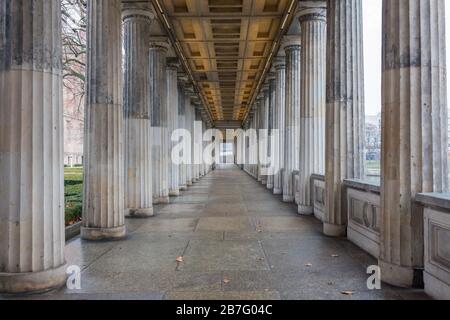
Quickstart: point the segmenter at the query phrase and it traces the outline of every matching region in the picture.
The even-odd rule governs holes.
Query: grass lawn
[[[70,225],[79,221],[81,221],[82,207],[82,201],[83,179],[83,168],[79,167],[74,168],[65,168],[64,171],[65,200],[65,220],[66,226]]]
[[[381,165],[380,161],[367,160],[366,163],[367,174],[372,175],[380,175],[381,173]]]

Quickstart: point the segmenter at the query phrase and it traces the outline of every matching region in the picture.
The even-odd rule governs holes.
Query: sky
[[[382,0],[363,0],[364,44],[365,74],[365,95],[366,115],[377,115],[381,110],[381,56],[382,44],[381,40],[382,10]],[[450,2],[446,6],[446,16],[447,62],[447,68],[450,68]],[[450,75],[447,80],[448,92],[450,95]]]

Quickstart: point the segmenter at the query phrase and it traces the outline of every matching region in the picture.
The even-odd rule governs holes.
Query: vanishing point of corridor
[[[366,266],[376,265],[376,260],[346,240],[329,238],[323,236],[321,223],[313,217],[297,215],[295,204],[285,204],[263,186],[234,165],[224,165],[203,178],[170,204],[155,206],[156,217],[148,219],[127,219],[128,237],[125,241],[109,242],[92,242],[75,239],[67,244],[66,254],[69,265],[79,265],[82,269],[81,290],[72,291],[66,290],[37,297],[42,299],[231,299],[247,300],[252,299],[403,299],[426,298],[422,291],[395,289],[384,284],[381,290],[368,291]]]

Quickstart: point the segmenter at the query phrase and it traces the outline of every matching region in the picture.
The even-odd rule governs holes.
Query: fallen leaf
[[[334,258],[336,258],[340,256],[337,254],[332,254],[334,255],[330,255]]]
[[[312,267],[312,264],[310,263],[306,263],[305,266],[308,267]]]
[[[180,263],[184,262],[184,258],[181,256],[177,258],[176,261]]]
[[[227,284],[231,282],[231,280],[225,278],[223,281],[224,284]]]
[[[341,294],[346,295],[353,295],[354,293],[354,291],[342,291]]]

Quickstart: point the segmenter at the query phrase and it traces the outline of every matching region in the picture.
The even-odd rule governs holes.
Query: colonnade
[[[274,174],[273,194],[283,194],[282,201],[297,203],[299,215],[312,214],[314,210],[311,186],[311,174],[325,175],[325,188],[323,232],[326,236],[341,237],[346,235],[348,218],[346,198],[344,194],[344,179],[365,179],[364,116],[364,76],[362,0],[299,1],[295,22],[300,24],[301,34],[287,35],[273,64],[276,71],[275,90],[275,107],[270,110],[277,121],[282,136],[277,150],[284,150],[283,156],[279,157],[281,170]],[[444,0],[419,1],[383,0],[383,39],[382,146],[380,248],[379,264],[383,281],[397,286],[410,287],[417,283],[417,275],[423,268],[423,209],[414,203],[415,195],[422,193],[448,193],[448,144]],[[244,170],[255,177],[262,153],[251,148],[247,137]],[[246,129],[266,129],[259,119],[266,116],[264,107],[257,100],[245,124]]]
[[[89,0],[88,5],[84,175],[82,238],[93,241],[123,239],[126,235],[125,216],[152,217],[154,204],[167,203],[210,171],[213,167],[201,164],[202,134],[212,125],[201,115],[202,103],[187,75],[181,70],[179,61],[169,56],[171,45],[168,38],[152,35],[150,31],[155,15],[145,2],[123,5],[121,0]],[[299,1],[295,22],[300,25],[301,34],[286,36],[244,125],[245,129],[279,130],[278,143],[267,142],[262,147],[254,144],[261,133],[250,135],[242,145],[245,152],[243,168],[286,202],[296,202],[299,214],[308,215],[314,212],[310,179],[312,174],[325,175],[325,215],[323,223],[323,234],[335,237],[345,236],[348,216],[343,191],[344,179],[364,179],[364,94],[362,0],[323,1]],[[63,135],[61,22],[60,0],[1,0],[0,8],[0,292],[14,293],[46,290],[65,283],[64,230]],[[424,263],[422,214],[414,199],[418,193],[448,193],[448,146],[444,0],[383,0],[382,152],[380,244],[379,264],[383,281],[397,286],[412,287]],[[174,164],[171,160],[173,128],[184,128],[195,135],[182,144],[191,144],[190,163]],[[278,164],[280,170],[266,174],[267,164],[262,162],[265,154]],[[122,58],[122,30],[125,48]],[[201,127],[194,129],[197,120]]]
[[[87,59],[85,121],[83,211],[81,237],[90,241],[123,239],[127,234],[125,216],[145,218],[153,216],[153,204],[170,203],[170,196],[176,196],[211,170],[211,166],[197,164],[201,150],[190,154],[192,160],[175,165],[171,160],[171,152],[174,145],[180,142],[187,145],[187,141],[171,141],[173,130],[180,128],[194,129],[194,120],[203,123],[192,145],[202,145],[202,129],[210,126],[208,119],[202,119],[199,109],[203,107],[176,59],[167,56],[171,46],[167,38],[151,36],[151,25],[156,17],[148,3],[141,2],[122,4],[122,0],[89,0],[87,11]],[[61,20],[61,4],[59,0],[1,0],[0,6],[0,212],[0,293],[38,292],[61,286],[66,280],[64,215],[63,130]]]

